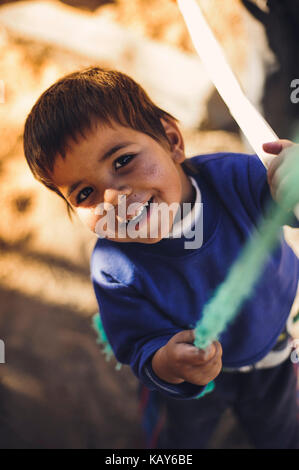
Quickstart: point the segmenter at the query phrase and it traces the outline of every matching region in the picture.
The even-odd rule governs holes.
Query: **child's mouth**
[[[134,225],[136,222],[135,229],[136,230],[140,229],[139,228],[139,223],[146,217],[147,221],[149,219],[151,211],[151,203],[153,202],[154,198],[154,196],[152,196],[146,204],[144,204],[142,208],[138,214],[132,218],[126,221],[126,226],[128,226],[130,222],[134,221]]]

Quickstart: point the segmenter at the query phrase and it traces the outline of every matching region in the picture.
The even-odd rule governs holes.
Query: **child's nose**
[[[118,197],[124,195],[128,196],[132,193],[132,189],[127,187],[125,188],[118,189],[110,188],[105,190],[104,195],[104,208],[106,211],[105,203],[107,203],[107,206],[111,204],[115,206],[117,206],[118,202]]]

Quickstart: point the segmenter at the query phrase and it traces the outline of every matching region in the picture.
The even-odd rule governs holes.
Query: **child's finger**
[[[288,193],[288,189],[290,188],[290,175],[286,175],[282,178],[280,178],[279,182],[275,188],[275,200],[279,203],[282,201],[284,196]],[[288,210],[292,210],[292,207],[289,207],[285,209]]]
[[[204,361],[208,362],[209,360],[215,356],[218,350],[218,346],[215,344],[213,344],[217,342],[215,342],[211,344],[204,350],[200,350],[198,351],[203,351],[203,357]],[[218,344],[220,344],[219,342]]]
[[[178,343],[176,346],[176,351],[175,353],[178,361],[183,365],[189,365],[196,366],[200,364],[204,364],[207,360],[206,358],[205,360],[205,351],[199,349],[192,344],[186,343]],[[213,356],[215,352],[215,350],[214,349],[212,352]]]
[[[269,166],[267,174],[268,182],[271,185],[273,182],[275,185],[275,179],[276,181],[278,176],[277,176],[290,152],[287,148],[287,147],[283,149],[283,151],[277,157],[272,160]],[[290,145],[288,147],[294,146],[295,144]]]
[[[172,341],[176,342],[177,343],[188,343],[193,344],[195,339],[194,330],[184,330],[180,332],[173,336]]]
[[[194,369],[194,373],[199,376],[198,377],[201,381],[201,383],[203,383],[201,377],[204,377],[204,384],[206,384],[218,376],[222,369],[222,364],[221,355],[217,355],[207,364],[202,367],[198,367],[196,371]]]
[[[287,156],[288,156],[289,152],[287,149],[296,145],[299,145],[287,140],[282,140],[268,144],[264,144],[264,148],[265,150],[269,144],[270,147],[273,143],[273,145],[278,145],[277,149],[281,148],[278,156],[272,160],[268,168],[267,175],[269,185],[275,184],[274,177],[276,178],[276,174],[275,174],[277,170],[282,164]],[[271,153],[275,153],[277,152],[273,152]]]
[[[291,146],[294,145],[293,142],[290,141],[286,139],[282,139],[272,142],[270,142],[263,144],[263,147],[264,151],[270,154],[278,155],[283,150],[286,148]]]
[[[279,168],[283,161],[285,157],[284,154],[283,156],[279,156],[273,159],[270,164],[267,172],[267,176],[268,182],[270,186],[274,184],[275,184],[276,174],[277,169]]]
[[[282,190],[284,194],[288,186],[287,180],[288,180],[289,169],[290,159],[288,159],[293,157],[289,150],[287,150],[282,152],[279,156],[274,159],[271,163],[268,170],[268,182],[270,186],[272,196],[277,202],[281,198]],[[295,146],[299,148],[298,144]]]
[[[185,368],[184,373],[184,378],[186,381],[200,385],[205,385],[216,377],[221,372],[222,366],[222,349],[220,343],[217,343],[215,347],[216,347],[216,352],[214,356],[208,361],[202,364],[202,363],[191,365],[187,365],[190,367]]]
[[[274,142],[271,142],[263,144],[263,150],[268,153],[270,154],[277,155],[282,151],[282,144],[278,141]]]
[[[199,366],[208,365],[210,361],[211,361],[215,358],[222,355],[222,349],[220,343],[215,341],[209,348],[208,350],[201,350],[193,346],[185,345],[181,348],[180,353],[180,361],[188,365]]]

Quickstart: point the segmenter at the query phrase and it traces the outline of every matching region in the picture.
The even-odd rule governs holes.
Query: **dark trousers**
[[[277,367],[244,373],[238,372],[223,372],[215,379],[215,390],[199,399],[185,400],[176,400],[155,392],[150,392],[147,401],[148,407],[144,405],[144,420],[146,424],[148,440],[148,447],[156,447],[162,449],[199,449],[206,448],[224,410],[229,407],[233,409],[253,446],[260,449],[299,449],[299,431],[296,369],[289,359]],[[145,415],[149,411],[148,419]]]

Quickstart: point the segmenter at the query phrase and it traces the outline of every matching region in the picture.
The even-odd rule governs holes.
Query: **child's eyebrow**
[[[100,157],[99,161],[103,161],[110,157],[111,156],[119,150],[126,147],[133,143],[128,141],[129,142],[122,142],[114,146],[104,153],[104,155]],[[81,180],[80,180],[71,185],[68,189],[67,194],[67,199],[73,193],[82,182]]]
[[[79,181],[71,185],[68,189],[67,194],[67,198],[69,198],[73,191],[74,192],[78,186],[81,186],[79,185],[83,182],[81,181]]]
[[[133,143],[131,142],[127,141],[129,142],[122,142],[114,146],[106,152],[104,154],[99,160],[99,161],[103,161],[110,157],[111,155],[115,153],[119,150]]]

